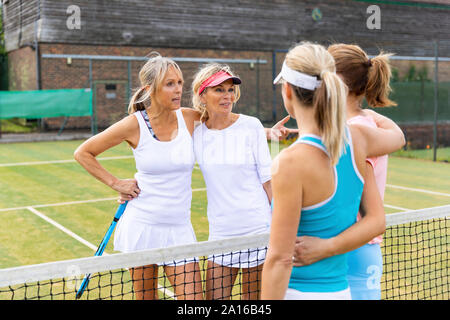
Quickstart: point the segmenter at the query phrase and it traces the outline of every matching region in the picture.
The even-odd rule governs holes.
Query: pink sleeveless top
[[[384,195],[385,191],[387,175],[388,155],[378,157],[374,158],[368,158],[367,161],[371,164],[374,169],[374,173],[377,186],[382,200],[384,199]],[[358,124],[367,126],[377,128],[375,121],[370,117],[359,115],[346,120],[348,124]],[[378,244],[382,242],[382,236],[380,235],[375,238],[368,243],[370,244]],[[358,220],[361,218],[358,212]]]

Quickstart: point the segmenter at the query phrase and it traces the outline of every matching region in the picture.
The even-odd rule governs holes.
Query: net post
[[[439,58],[438,49],[438,40],[434,41],[435,64],[435,73],[434,94],[434,118],[433,139],[433,161],[436,162],[437,150],[437,125],[438,103],[438,85],[439,87],[438,78],[438,62]]]

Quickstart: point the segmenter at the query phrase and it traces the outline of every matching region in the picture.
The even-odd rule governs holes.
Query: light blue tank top
[[[300,222],[297,233],[298,236],[308,235],[323,238],[330,238],[337,235],[355,223],[360,203],[364,181],[355,164],[351,135],[346,127],[348,142],[343,153],[335,167],[335,192],[331,197],[322,202],[309,207],[302,208]],[[323,259],[309,266],[293,267],[289,284],[289,288],[305,292],[334,292],[348,289],[347,273],[348,269],[346,255],[342,254]],[[305,143],[316,147],[327,153],[326,149],[319,137],[311,135],[303,135],[294,143]]]

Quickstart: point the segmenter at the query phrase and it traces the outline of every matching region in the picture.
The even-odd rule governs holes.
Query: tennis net
[[[24,300],[33,299],[56,300],[73,300],[85,274],[91,274],[89,284],[80,299],[84,300],[109,299],[118,299],[129,300],[142,298],[177,299],[228,299],[237,300],[258,299],[261,281],[261,270],[268,244],[269,234],[259,234],[220,240],[199,242],[195,244],[156,249],[47,263],[0,270],[0,300]],[[449,224],[450,205],[386,215],[387,227],[382,245],[383,259],[383,273],[381,285],[382,298],[408,300],[428,299],[449,300],[448,266]],[[214,263],[208,262],[208,258],[214,259]]]

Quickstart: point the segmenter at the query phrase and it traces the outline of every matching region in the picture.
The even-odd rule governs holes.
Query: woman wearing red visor
[[[116,251],[127,252],[186,244],[196,242],[196,237],[191,223],[192,173],[194,161],[192,134],[194,130],[194,124],[199,122],[201,114],[196,110],[181,107],[183,76],[179,66],[172,60],[161,56],[153,52],[139,72],[140,87],[130,100],[128,116],[83,143],[75,152],[75,158],[90,174],[119,193],[121,202],[129,201],[126,209],[115,230],[114,247]],[[177,299],[203,299],[203,294],[198,262],[197,258],[184,261],[168,261],[161,264],[172,285]],[[134,179],[121,179],[115,176],[105,168],[96,159],[101,153],[125,141],[132,148],[137,170]],[[158,299],[158,265],[130,268],[136,299]],[[276,133],[270,137],[285,136],[290,131],[282,125],[289,119],[285,118],[271,129],[265,129],[262,134]]]
[[[239,100],[241,80],[226,65],[210,64],[202,68],[196,75],[192,84],[193,96],[193,106],[201,115],[201,123],[194,131],[194,152],[203,174],[207,190],[208,207],[207,212],[209,224],[209,240],[215,240],[238,236],[269,232],[271,210],[270,206],[271,196],[270,178],[271,158],[267,142],[265,129],[257,118],[232,112],[234,104]],[[258,299],[262,267],[265,257],[265,248],[256,248],[246,252],[234,252],[221,255],[213,255],[208,258],[208,269],[206,277],[206,299],[229,299],[239,270],[242,270],[242,286],[243,300]]]

